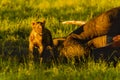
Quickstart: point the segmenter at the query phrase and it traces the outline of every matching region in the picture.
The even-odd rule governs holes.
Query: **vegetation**
[[[45,65],[41,65],[36,63],[31,63],[26,60],[23,60],[27,62],[26,63],[21,63],[16,59],[22,57],[24,57],[23,54],[27,54],[28,52],[28,38],[31,28],[31,22],[34,20],[41,20],[41,18],[45,18],[46,20],[46,26],[52,33],[53,38],[62,37],[66,36],[67,35],[79,26],[69,25],[63,25],[62,26],[61,21],[70,20],[80,20],[87,21],[103,12],[112,8],[120,5],[120,2],[117,0],[1,0],[0,3],[0,80],[119,80],[120,76],[120,62],[115,69],[112,65],[108,67],[104,62],[94,63],[94,62],[90,60],[86,63],[82,63],[82,65],[76,66],[72,64],[64,64],[54,65],[49,68],[46,68]]]

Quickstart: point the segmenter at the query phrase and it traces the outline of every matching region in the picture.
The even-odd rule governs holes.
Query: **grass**
[[[120,6],[120,2],[117,0],[66,0],[1,0],[0,3],[0,55],[0,80],[119,80],[120,70],[120,62],[115,69],[113,66],[108,67],[104,62],[95,63],[91,60],[86,63],[82,63],[82,65],[78,66],[76,66],[72,64],[64,64],[54,65],[50,68],[46,68],[44,65],[40,65],[36,63],[29,63],[31,62],[23,63],[19,63],[16,59],[16,58],[23,57],[23,55],[28,53],[28,38],[31,28],[31,22],[34,20],[41,20],[41,18],[45,18],[46,20],[46,26],[52,33],[53,38],[62,37],[66,36],[67,35],[79,26],[67,25],[63,25],[62,26],[61,21],[70,20],[80,20],[87,21],[96,16],[114,7]],[[12,58],[11,55],[15,55]],[[5,58],[8,57],[10,58]]]
[[[67,80],[65,79],[70,80],[109,80],[107,79],[112,80],[119,80],[120,76],[119,78],[120,72],[119,73],[120,66],[118,66],[115,68],[111,66],[112,67],[108,67],[104,64],[106,63],[95,63],[91,61],[86,64],[82,65],[81,67],[79,66],[69,65],[71,64],[67,65],[68,64],[64,65],[58,65],[50,68],[46,68],[43,66],[42,66],[35,64],[27,64],[29,65],[21,64],[17,65],[17,64],[13,62],[14,63],[9,62],[5,63],[6,62],[0,62],[0,63],[2,66],[0,75],[0,79],[3,80]],[[3,67],[4,65],[4,69]]]

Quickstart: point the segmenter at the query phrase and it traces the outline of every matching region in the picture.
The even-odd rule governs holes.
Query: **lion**
[[[112,62],[113,62],[113,64],[115,67],[118,61],[116,60],[120,59],[120,35],[117,35],[113,37],[110,37],[106,35],[102,35],[104,36],[100,36],[92,39],[87,42],[88,43],[83,44],[75,41],[71,41],[68,43],[67,44],[65,43],[68,46],[63,48],[60,51],[60,56],[63,57],[64,57],[68,60],[66,61],[73,59],[71,60],[75,59],[76,61],[76,57],[80,62],[83,59],[87,59],[89,57],[93,58],[95,62],[99,60],[100,59],[104,60],[105,61],[109,64]]]
[[[119,25],[120,21],[120,7],[116,7],[118,8],[114,8],[110,10],[109,10],[106,12],[105,12],[98,16],[93,19],[91,19],[91,20],[87,22],[83,25],[77,29],[73,31],[73,32],[69,34],[68,39],[71,38],[78,39],[80,41],[86,42],[96,37],[104,35],[113,36],[120,34],[120,26],[119,28],[120,24]]]
[[[85,21],[77,21],[74,20],[70,21],[63,21],[62,24],[70,24],[79,25],[80,26],[85,24],[87,22]]]
[[[88,41],[86,46],[91,47],[98,48],[107,47],[105,46],[114,47],[112,48],[116,47],[120,47],[120,35],[118,35],[120,34],[116,35],[112,37],[110,37],[106,35],[101,36],[91,39],[93,40]]]
[[[50,30],[49,31],[46,27],[45,29],[45,20],[41,22],[39,22],[33,21],[32,24],[32,30],[29,37],[29,46],[30,56],[29,54],[30,58],[34,58],[33,53],[34,49],[37,48],[40,56],[44,56],[45,53],[43,52],[46,52],[46,49],[48,53],[48,51],[51,52],[52,52],[53,43],[52,36]]]
[[[82,56],[89,53],[86,53],[85,49],[84,45],[85,47],[85,44],[91,40],[93,40],[91,41],[95,43],[93,44],[97,47],[106,46],[106,43],[102,42],[105,44],[100,43],[99,45],[97,42],[97,38],[98,40],[100,36],[101,38],[105,40],[102,41],[106,40],[106,36],[109,36],[110,38],[120,34],[120,23],[119,25],[120,21],[120,7],[115,7],[117,8],[114,8],[105,12],[98,16],[93,19],[92,19],[81,26],[75,30],[67,36],[65,41],[63,42],[63,46],[61,50],[61,54],[65,55],[65,56],[69,57],[70,53],[71,54],[74,56]],[[76,47],[79,45],[80,47],[78,52],[76,49]]]

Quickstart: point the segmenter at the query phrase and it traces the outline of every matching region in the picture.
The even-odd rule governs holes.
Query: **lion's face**
[[[44,29],[45,22],[32,22],[32,27],[34,31],[40,35],[44,34],[43,33],[43,29]]]

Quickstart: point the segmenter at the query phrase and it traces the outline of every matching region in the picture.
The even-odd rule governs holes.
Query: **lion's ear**
[[[44,18],[42,21],[42,24],[41,24],[44,28],[45,26],[45,24],[46,22]]]
[[[44,18],[43,17],[41,21],[44,25],[46,22]]]
[[[42,21],[44,25],[46,23],[45,19]]]

